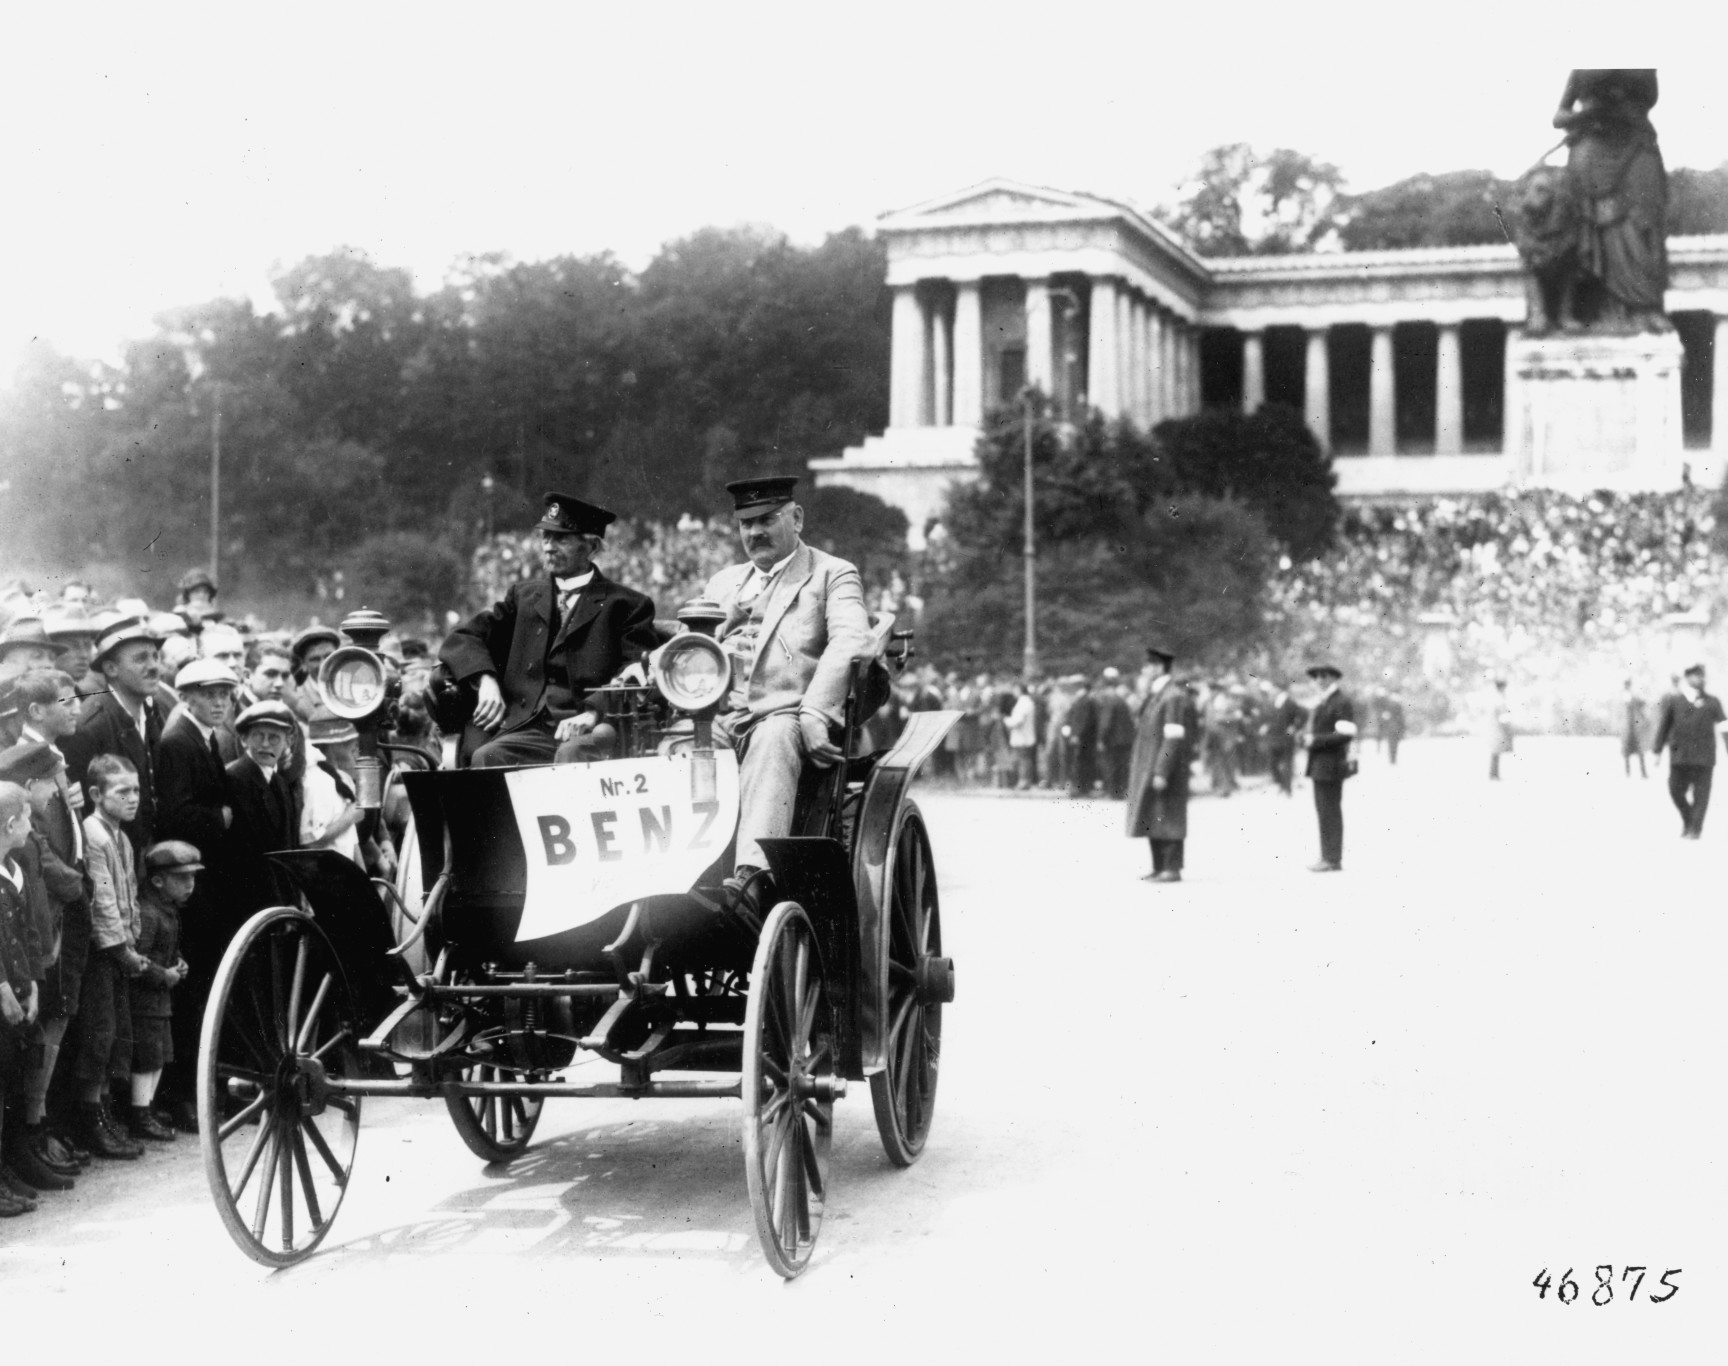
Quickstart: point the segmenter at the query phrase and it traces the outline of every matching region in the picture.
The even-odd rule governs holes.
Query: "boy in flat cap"
[[[129,987],[133,1041],[130,1084],[130,1134],[135,1140],[172,1141],[176,1133],[151,1108],[165,1066],[179,1057],[189,1066],[196,1056],[177,1054],[171,1024],[174,1013],[171,994],[187,974],[187,965],[179,951],[181,913],[194,894],[197,876],[204,868],[198,849],[185,841],[171,840],[154,844],[144,855],[144,885],[139,900],[140,926],[135,948],[147,962]]]
[[[591,736],[601,716],[588,697],[655,648],[654,607],[649,597],[609,580],[594,566],[593,557],[616,514],[566,494],[547,493],[544,513],[537,527],[547,574],[513,584],[503,599],[457,628],[445,641],[439,657],[458,683],[473,685],[478,697],[463,748],[475,766],[503,766],[606,756],[607,747]]]
[[[716,742],[734,747],[740,755],[740,809],[732,890],[743,901],[755,896],[750,880],[767,864],[759,840],[788,835],[803,760],[828,768],[842,758],[833,734],[842,721],[851,665],[869,651],[870,631],[859,572],[853,565],[802,542],[803,511],[793,499],[796,476],[742,480],[727,485],[747,562],[719,571],[704,590],[727,614],[716,636],[733,658],[733,689],[716,724]]]
[[[228,834],[225,868],[226,912],[216,921],[200,930],[200,939],[206,931],[220,947],[216,951],[218,959],[234,933],[250,914],[271,905],[292,903],[296,894],[291,879],[268,861],[267,854],[298,848],[302,797],[300,784],[289,779],[287,760],[292,737],[300,725],[286,702],[269,701],[252,704],[236,718],[235,726],[245,753],[227,766],[228,803],[234,815]]]

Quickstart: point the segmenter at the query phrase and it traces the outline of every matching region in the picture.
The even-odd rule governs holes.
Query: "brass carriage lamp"
[[[712,718],[732,687],[736,659],[713,637],[727,613],[714,602],[698,598],[687,602],[676,615],[684,628],[650,657],[651,672],[659,692],[674,708],[690,716],[694,730],[691,773],[693,800],[713,800],[715,783]]]
[[[382,806],[383,780],[379,738],[389,694],[389,675],[377,648],[392,623],[378,612],[364,606],[344,619],[339,628],[352,643],[335,650],[321,665],[317,682],[326,706],[334,714],[353,723],[359,736],[355,775],[358,805],[364,810],[376,811]]]

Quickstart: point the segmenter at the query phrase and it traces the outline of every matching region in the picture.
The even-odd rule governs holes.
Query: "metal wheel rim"
[[[801,1273],[810,1260],[825,1211],[833,1124],[833,1091],[836,1057],[832,1011],[818,947],[808,917],[795,902],[781,902],[763,927],[754,961],[745,1020],[742,1089],[744,1102],[743,1135],[747,1179],[759,1240],[770,1265],[787,1280]]]
[[[897,1165],[909,1165],[921,1153],[933,1121],[940,1064],[942,1002],[921,1000],[918,988],[920,961],[942,953],[939,901],[928,839],[920,816],[913,808],[904,816],[895,843],[891,876],[887,879],[889,944],[884,1070],[872,1078],[872,1095],[886,1152]]]
[[[495,1095],[461,1095],[448,1097],[447,1107],[460,1135],[475,1154],[488,1162],[509,1161],[527,1150],[544,1108],[544,1097]],[[490,1064],[476,1064],[463,1070],[463,1080],[482,1083],[519,1082],[524,1074]]]
[[[200,1142],[207,1181],[225,1228],[244,1253],[265,1266],[289,1266],[311,1255],[333,1224],[351,1177],[359,1131],[361,1097],[323,1094],[320,1078],[356,1072],[353,994],[329,941],[308,913],[292,907],[274,907],[255,915],[232,941],[220,965],[201,1029],[198,1075]]]

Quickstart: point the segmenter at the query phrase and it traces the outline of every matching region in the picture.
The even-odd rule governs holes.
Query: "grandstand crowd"
[[[324,707],[315,674],[343,635],[322,622],[282,626],[224,612],[209,574],[190,572],[172,605],[98,594],[78,579],[49,590],[19,579],[0,595],[0,1077],[0,1215],[24,1214],[95,1159],[124,1163],[197,1127],[190,1065],[214,946],[197,928],[213,915],[231,926],[281,894],[263,854],[272,848],[331,847],[379,877],[392,874],[399,813],[366,814],[357,799],[355,730]],[[1250,774],[1289,792],[1305,711],[1287,683],[1306,659],[1337,658],[1349,672],[1364,730],[1395,764],[1403,735],[1456,719],[1462,697],[1492,675],[1510,676],[1527,727],[1613,731],[1631,678],[1646,695],[1667,687],[1663,619],[1712,604],[1719,572],[1709,495],[1690,488],[1671,494],[1523,492],[1348,508],[1328,556],[1282,567],[1268,587],[1263,642],[1182,664],[1200,724],[1200,790],[1227,797]],[[962,713],[929,770],[936,781],[1113,799],[1125,794],[1137,714],[1148,690],[1132,623],[1123,623],[1123,658],[1074,661],[1058,676],[1030,681],[944,657],[940,641],[923,640],[888,703],[868,724],[869,748],[890,745],[913,712],[948,708]],[[616,524],[599,557],[609,577],[651,595],[666,618],[739,554],[731,525],[687,519],[672,525]],[[400,689],[396,740],[437,753],[440,740],[424,702],[447,621],[386,635],[378,648]],[[540,571],[527,535],[491,537],[474,556],[472,599],[494,601],[512,581]],[[867,588],[870,606],[918,624],[919,564],[910,556]],[[179,753],[211,755],[201,779]],[[1442,621],[1446,648],[1435,654],[1433,622]]]

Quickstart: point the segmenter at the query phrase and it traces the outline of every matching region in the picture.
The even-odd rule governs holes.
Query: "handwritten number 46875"
[[[1583,1292],[1573,1276],[1573,1268],[1568,1268],[1556,1283],[1545,1267],[1531,1283],[1539,1290],[1539,1299],[1545,1298],[1550,1288],[1554,1289],[1558,1302],[1569,1305],[1577,1300]],[[1615,1296],[1614,1268],[1610,1263],[1594,1267],[1596,1283],[1590,1294],[1590,1303],[1603,1307],[1612,1302]],[[1673,1297],[1679,1287],[1671,1279],[1681,1274],[1682,1268],[1664,1270],[1659,1282],[1665,1293],[1648,1293],[1645,1297],[1649,1303],[1661,1303]],[[1631,1288],[1626,1297],[1629,1301],[1636,1299],[1648,1270],[1645,1266],[1628,1266],[1621,1268],[1620,1283],[1622,1287],[1631,1279]]]

